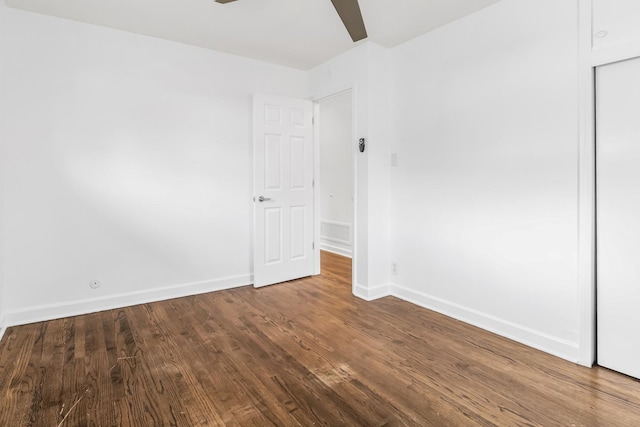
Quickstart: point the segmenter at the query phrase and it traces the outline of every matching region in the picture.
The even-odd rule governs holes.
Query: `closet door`
[[[597,316],[598,364],[640,379],[640,58],[600,67],[597,71],[597,154]]]

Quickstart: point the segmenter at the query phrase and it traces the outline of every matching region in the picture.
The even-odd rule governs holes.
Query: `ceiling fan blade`
[[[331,0],[337,12],[354,42],[367,38],[367,33],[359,5],[358,0]]]
[[[214,0],[217,2],[223,4],[229,3],[237,0]]]

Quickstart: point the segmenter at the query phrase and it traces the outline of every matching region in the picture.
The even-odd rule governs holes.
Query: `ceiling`
[[[354,46],[330,0],[241,0],[227,4],[217,3],[213,0],[6,0],[7,6],[146,35],[212,49],[304,70],[312,68]],[[368,40],[386,47],[392,47],[499,1],[495,0],[360,0],[360,5],[369,36]]]

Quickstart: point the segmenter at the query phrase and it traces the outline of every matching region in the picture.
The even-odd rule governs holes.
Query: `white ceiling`
[[[352,48],[353,44],[330,0],[242,0],[224,5],[211,0],[5,0],[8,6],[180,42],[306,70]],[[360,5],[369,36],[368,40],[387,47],[392,47],[499,1],[495,0],[360,0]]]

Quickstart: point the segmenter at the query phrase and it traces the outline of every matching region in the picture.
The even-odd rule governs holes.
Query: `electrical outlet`
[[[398,166],[398,162],[397,153],[391,153],[391,162],[390,162],[392,167],[396,167]]]
[[[393,262],[391,265],[391,272],[393,275],[397,275],[398,271],[397,263]]]
[[[95,289],[99,288],[101,286],[101,282],[98,280],[93,280],[89,282],[89,284],[90,288]]]

